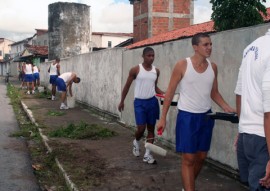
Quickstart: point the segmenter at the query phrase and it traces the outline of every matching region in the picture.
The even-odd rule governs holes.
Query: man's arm
[[[216,103],[226,112],[236,112],[236,110],[230,107],[225,101],[221,95],[218,89],[217,74],[218,76],[217,68],[216,64],[212,63],[212,67],[214,71],[215,75],[215,76],[211,92],[211,96],[212,100]]]
[[[135,66],[137,67],[133,67],[129,72],[129,75],[127,79],[126,83],[122,91],[121,98],[121,100],[118,106],[118,109],[120,112],[124,110],[124,101],[129,90],[132,83],[135,78],[136,80],[136,77],[139,71],[139,66]]]
[[[69,93],[71,97],[73,96],[72,89],[72,84],[73,82],[77,77],[75,73],[72,73],[71,76],[67,82],[67,86]]]
[[[160,87],[157,86],[160,73],[160,71],[157,67],[156,69],[157,74],[157,78],[155,82],[155,92],[158,94],[164,94],[165,92],[158,88]]]
[[[182,60],[176,64],[173,70],[170,80],[165,96],[163,104],[162,114],[157,126],[158,131],[159,131],[163,132],[166,126],[166,118],[169,108],[177,87],[183,76],[187,66],[186,60]]]
[[[60,76],[60,65],[58,63],[56,67],[57,69],[57,75]]]

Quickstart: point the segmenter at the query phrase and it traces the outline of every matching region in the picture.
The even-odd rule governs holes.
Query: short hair
[[[144,55],[149,52],[152,51],[154,52],[154,49],[150,47],[145,47],[143,50],[143,55]]]
[[[33,64],[32,60],[28,59],[27,58],[26,63],[28,63]]]
[[[56,62],[60,62],[60,58],[57,57],[55,60]]]
[[[192,38],[192,45],[198,45],[200,41],[201,38],[210,38],[209,34],[207,33],[199,33],[195,34]]]
[[[77,78],[77,82],[78,84],[81,80],[78,76]]]

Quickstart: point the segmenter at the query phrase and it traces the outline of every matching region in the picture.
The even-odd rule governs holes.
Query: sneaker
[[[31,91],[27,91],[26,95],[27,93],[29,96],[30,92]]]
[[[66,109],[66,110],[70,108],[69,107],[65,105],[61,105],[60,108],[61,110]]]
[[[54,95],[53,97],[52,95],[51,99],[52,101],[56,100]]]
[[[137,157],[141,156],[140,155],[139,148],[139,146],[137,142],[136,139],[134,139],[133,144],[133,155]]]
[[[33,89],[32,94],[35,94],[35,91]]]
[[[145,162],[149,164],[156,164],[157,162],[156,161],[150,153],[149,155],[145,155],[143,159],[143,162]]]

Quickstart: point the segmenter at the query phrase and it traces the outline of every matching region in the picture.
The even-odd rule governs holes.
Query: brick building
[[[134,13],[133,21],[133,25],[134,43],[151,37],[177,29],[187,27],[193,24],[193,11],[194,7],[193,0],[130,0],[130,3],[133,4],[133,15]]]

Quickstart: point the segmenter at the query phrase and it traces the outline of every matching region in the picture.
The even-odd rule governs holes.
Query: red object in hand
[[[165,98],[165,95],[161,94],[156,94],[156,96],[161,98]]]
[[[162,129],[158,130],[157,134],[160,136],[161,136],[163,132],[162,133]]]

